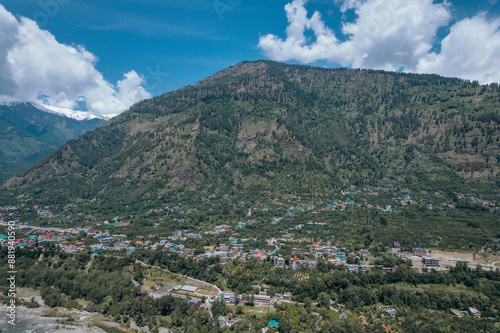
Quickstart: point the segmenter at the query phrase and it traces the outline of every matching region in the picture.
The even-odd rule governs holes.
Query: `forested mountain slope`
[[[3,182],[29,167],[38,160],[63,145],[67,140],[72,139],[86,132],[94,129],[105,122],[103,119],[90,119],[78,120],[51,113],[41,110],[31,103],[19,103],[10,105],[0,105],[0,182]]]
[[[431,75],[420,75],[367,70],[331,69],[283,64],[269,61],[241,62],[198,83],[134,105],[131,109],[96,129],[68,142],[62,147],[7,183],[10,188],[22,188],[35,185],[61,197],[105,198],[127,202],[161,196],[193,197],[202,194],[243,192],[252,195],[273,192],[302,194],[326,193],[346,184],[363,185],[395,184],[415,189],[457,191],[467,183],[482,183],[497,189],[500,166],[500,91],[497,84],[485,85]]]

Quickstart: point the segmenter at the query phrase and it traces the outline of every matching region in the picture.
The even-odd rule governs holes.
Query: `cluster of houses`
[[[495,200],[489,200],[485,199],[483,194],[482,193],[474,194],[468,194],[456,193],[458,199],[461,200],[467,200],[467,199],[473,204],[481,205],[482,206],[489,209],[491,211],[500,211],[500,207],[497,207],[497,201]]]
[[[292,250],[293,254],[307,256],[305,257],[313,256],[317,258],[327,258],[330,262],[335,263],[342,264],[346,263],[348,258],[356,259],[360,259],[369,255],[369,251],[364,249],[359,250],[359,255],[354,252],[351,252],[345,249],[334,246],[327,242],[327,245],[320,245],[320,243],[315,243],[310,245],[306,252],[301,248],[293,248]]]
[[[171,242],[167,240],[160,240],[162,241],[152,244],[151,248],[152,252],[158,249],[162,249],[163,251],[174,252],[184,257],[189,257],[194,256],[195,249],[190,248],[186,248],[184,245]],[[149,245],[149,243],[147,244],[145,243],[144,245]],[[175,240],[175,235],[174,238]]]
[[[24,237],[12,240],[16,247],[23,248],[33,248],[39,246],[44,246],[47,244],[58,244],[62,247],[72,238],[79,233],[72,230],[60,230],[48,228],[33,228],[23,233]],[[7,246],[9,242],[9,237],[4,235],[0,235],[0,246]],[[81,247],[81,244],[77,245]]]

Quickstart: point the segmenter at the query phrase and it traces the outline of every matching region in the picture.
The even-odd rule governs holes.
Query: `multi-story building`
[[[429,257],[426,257],[422,258],[422,260],[423,264],[427,267],[440,267],[440,264],[439,259],[437,259]]]

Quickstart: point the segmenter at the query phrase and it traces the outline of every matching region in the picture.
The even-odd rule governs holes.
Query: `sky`
[[[290,63],[333,67],[369,68],[420,73],[434,73],[450,77],[458,77],[482,83],[500,82],[500,0],[284,0],[169,0],[0,0],[0,102],[37,102],[50,107],[85,111],[103,117],[109,118],[126,110],[136,102],[195,83],[240,61],[266,59]]]

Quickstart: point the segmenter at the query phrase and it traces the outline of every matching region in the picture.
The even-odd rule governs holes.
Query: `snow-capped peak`
[[[43,111],[60,115],[77,120],[81,121],[82,120],[89,120],[97,118],[99,119],[103,119],[107,120],[107,118],[100,116],[98,116],[90,112],[81,111],[77,111],[69,109],[52,106],[47,105],[37,102],[33,105]]]

